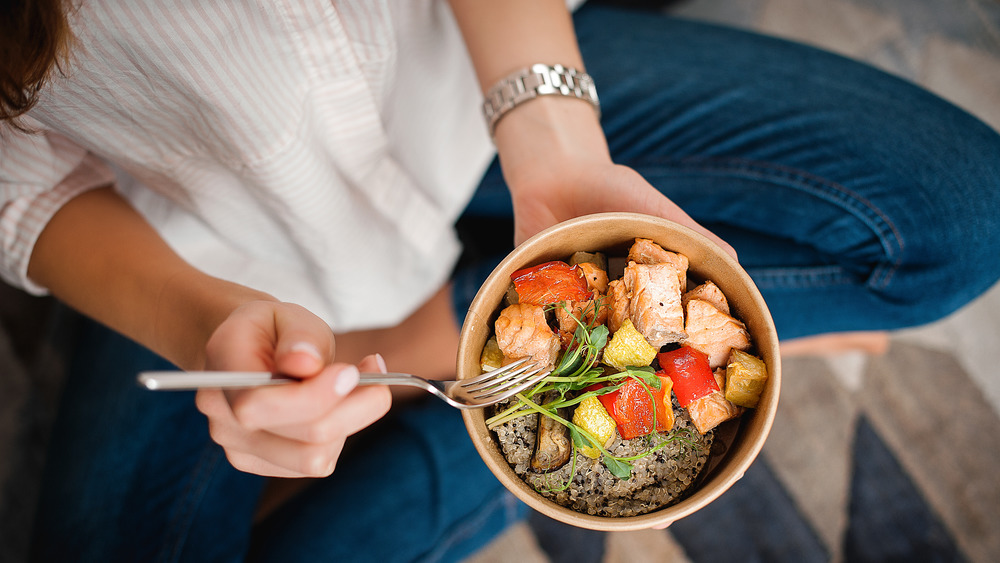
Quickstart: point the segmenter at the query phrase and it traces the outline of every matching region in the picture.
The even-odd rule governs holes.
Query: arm
[[[358,368],[334,362],[334,338],[328,324],[299,306],[279,302],[269,295],[201,273],[175,254],[146,221],[111,188],[101,188],[78,195],[60,208],[46,225],[34,247],[28,267],[29,276],[71,306],[139,342],[186,369],[274,370],[301,378],[301,382],[287,386],[224,393],[219,390],[199,390],[196,400],[198,407],[208,418],[212,438],[225,448],[230,461],[237,469],[276,477],[319,476],[331,474],[345,438],[383,416],[390,406],[389,392],[385,387],[356,388]],[[365,370],[385,369],[371,356],[358,364]]]
[[[515,216],[515,238],[518,243],[557,222],[590,213],[605,211],[632,211],[658,215],[695,229],[711,238],[735,255],[730,246],[703,228],[632,169],[613,164],[604,134],[593,108],[587,102],[556,96],[542,96],[518,106],[498,122],[494,138],[505,178],[511,191]],[[585,70],[570,16],[563,0],[507,0],[503,2],[482,2],[474,0],[450,0],[473,61],[481,88],[485,91],[509,72],[536,63],[557,64]]]
[[[242,304],[257,300],[276,301],[268,295],[203,274],[181,259],[137,212],[109,186],[82,193],[60,208],[46,226],[34,247],[28,269],[29,276],[73,308],[128,336],[185,369],[199,369],[205,366],[205,345],[214,330],[234,310]]]

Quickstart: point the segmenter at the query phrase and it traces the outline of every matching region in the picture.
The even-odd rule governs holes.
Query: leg
[[[427,399],[394,410],[388,417],[351,439],[332,477],[317,481],[271,514],[255,528],[250,561],[461,561],[525,514],[523,506],[499,484],[472,447],[458,411],[437,400]]]
[[[584,10],[578,16],[582,48],[606,105],[605,127],[617,161],[632,166],[700,221],[734,245],[768,301],[783,338],[829,331],[889,329],[930,321],[950,313],[992,285],[1000,275],[1000,259],[994,249],[1000,239],[1000,136],[967,114],[908,83],[843,58],[787,42],[716,27],[613,10]],[[607,37],[606,29],[628,29],[630,33]]]
[[[994,250],[1000,240],[1000,136],[963,111],[910,84],[847,59],[777,39],[640,12],[585,5],[575,16],[587,70],[595,77],[602,100],[603,122],[615,161],[633,167],[699,221],[731,243],[768,302],[782,339],[835,331],[884,330],[928,322],[947,315],[987,289],[1000,277],[1000,258]],[[503,213],[502,177],[492,169],[471,212],[490,206],[492,214]]]
[[[119,335],[86,319],[82,320],[48,456],[32,544],[35,561],[239,561],[245,553],[251,519],[263,479],[236,471],[229,464],[220,448],[209,440],[205,418],[194,408],[193,393],[154,393],[140,388],[133,378],[143,369],[173,369],[166,361]]]

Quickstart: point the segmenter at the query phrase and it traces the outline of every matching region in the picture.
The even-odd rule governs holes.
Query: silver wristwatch
[[[493,136],[496,124],[505,114],[518,105],[526,101],[542,95],[559,95],[578,98],[591,103],[600,116],[600,105],[593,79],[586,73],[558,65],[535,64],[514,72],[499,81],[486,93],[483,110],[491,137]]]

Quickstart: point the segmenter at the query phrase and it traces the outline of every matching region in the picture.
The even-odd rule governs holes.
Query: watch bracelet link
[[[592,104],[600,117],[600,106],[594,82],[589,74],[559,65],[534,64],[530,67],[519,69],[500,80],[486,93],[483,105],[483,113],[492,138],[497,122],[512,109],[524,102],[543,95],[559,95],[581,99]]]

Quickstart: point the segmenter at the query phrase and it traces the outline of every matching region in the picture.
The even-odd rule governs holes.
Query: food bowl
[[[515,473],[500,450],[495,437],[486,425],[484,409],[463,410],[463,417],[472,441],[485,463],[504,486],[533,509],[565,524],[601,531],[627,531],[665,525],[696,512],[720,496],[741,477],[759,453],[769,433],[777,408],[781,378],[778,339],[771,316],[758,289],[736,260],[707,238],[690,229],[661,218],[636,213],[600,213],[566,221],[543,231],[517,247],[496,267],[474,298],[462,327],[456,373],[461,380],[481,374],[480,358],[514,271],[553,260],[565,260],[576,251],[603,252],[610,256],[625,256],[634,238],[649,238],[668,250],[686,255],[690,262],[688,271],[692,278],[713,281],[727,297],[734,316],[744,322],[759,356],[765,362],[769,376],[757,407],[749,410],[738,420],[725,423],[718,431],[712,455],[691,491],[678,502],[643,515],[623,517],[593,516],[559,505],[538,493]]]

